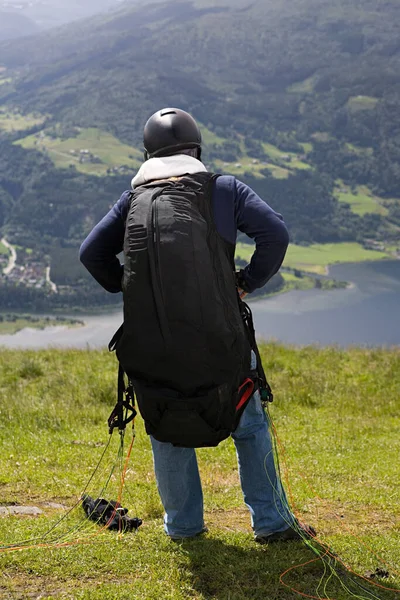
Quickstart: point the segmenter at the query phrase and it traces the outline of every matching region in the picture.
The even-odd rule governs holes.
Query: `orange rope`
[[[8,548],[0,548],[0,553],[5,552],[21,551],[30,549],[49,548],[60,548],[74,546],[80,544],[89,544],[92,540],[100,535],[107,529],[114,518],[117,510],[118,505],[121,505],[123,489],[125,482],[127,469],[136,435],[133,435],[132,439],[121,475],[120,483],[117,502],[112,514],[106,524],[102,526],[99,530],[83,539],[78,538],[78,539],[70,542],[50,543],[43,543],[26,546],[15,546]]]
[[[289,568],[281,574],[279,579],[281,584],[298,594],[304,597],[313,599],[314,600],[335,600],[330,598],[323,598],[301,592],[295,588],[291,587],[283,581],[283,577],[291,571],[318,561],[328,554],[330,552],[326,552],[323,556],[318,557],[303,563]]]
[[[281,575],[280,580],[282,584],[289,588],[281,579],[286,574],[290,571],[323,558],[324,556],[329,555],[343,565],[347,571],[369,583],[371,585],[378,588],[400,594],[400,590],[398,590],[384,586],[373,581],[364,576],[360,575],[349,567],[343,560],[332,554],[328,546],[317,537],[313,537],[319,543],[326,552],[322,557],[309,561],[303,565],[298,565],[290,568]],[[291,501],[292,502],[293,495],[288,476],[288,469],[286,459],[286,451],[279,437],[275,426],[270,416],[269,419],[282,456],[285,470],[285,477]],[[335,518],[340,522],[341,526],[345,528],[360,544],[366,548],[378,559],[386,566],[388,566],[395,574],[399,575],[398,571],[394,569],[381,557],[377,554],[366,544],[362,541],[360,537],[350,532],[338,516],[334,514]],[[298,471],[299,475],[308,486],[318,500],[322,502],[322,500],[312,487],[303,473]],[[303,596],[311,598],[316,598],[313,596],[308,596],[291,588],[290,589]],[[298,516],[294,509],[294,513],[296,517]],[[333,599],[324,599],[327,600],[335,600]]]

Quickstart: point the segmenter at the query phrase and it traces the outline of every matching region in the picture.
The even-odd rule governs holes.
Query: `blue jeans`
[[[257,391],[252,397],[242,416],[239,426],[232,435],[236,448],[239,470],[240,480],[245,502],[250,512],[252,526],[255,535],[263,535],[285,530],[293,523],[294,518],[290,511],[275,467],[268,421],[261,403],[260,395]],[[152,444],[155,472],[158,489],[165,512],[164,527],[167,534],[173,537],[191,537],[204,529],[203,510],[203,495],[195,450],[191,448],[179,448],[167,443],[159,442],[150,436]],[[255,356],[253,356],[253,365],[255,365]]]

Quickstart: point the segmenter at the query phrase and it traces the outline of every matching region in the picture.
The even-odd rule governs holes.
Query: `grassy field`
[[[356,96],[350,97],[347,103],[347,108],[352,112],[356,112],[364,110],[369,110],[374,109],[379,101],[378,98],[360,95]]]
[[[382,199],[376,196],[369,190],[367,186],[357,186],[356,191],[352,193],[351,189],[339,182],[335,195],[340,202],[344,202],[349,204],[353,212],[360,215],[363,215],[367,213],[375,213],[384,215],[388,215],[388,210],[382,204]]]
[[[327,266],[338,263],[369,261],[370,260],[378,260],[391,257],[387,254],[382,252],[364,249],[360,244],[354,243],[343,243],[335,244],[314,244],[306,247],[304,246],[290,245],[284,262],[285,267],[297,268],[316,273],[326,273]]]
[[[202,140],[204,144],[222,144],[225,140],[225,139],[217,135],[206,127],[206,126],[199,122],[199,126],[201,130]]]
[[[214,449],[204,449],[198,452],[205,497],[205,518],[209,531],[203,538],[180,543],[169,542],[162,530],[162,511],[154,479],[150,446],[139,417],[137,421],[137,436],[127,474],[123,504],[145,521],[137,535],[109,533],[82,519],[82,510],[76,507],[44,541],[63,537],[61,546],[33,547],[24,551],[7,552],[4,546],[36,537],[38,543],[65,512],[49,502],[73,507],[104,450],[105,459],[87,491],[98,495],[114,464],[115,470],[103,495],[116,499],[119,485],[118,435],[114,434],[108,451],[106,420],[115,402],[116,360],[105,351],[5,351],[0,352],[0,437],[2,452],[0,467],[1,505],[20,504],[40,507],[44,513],[36,518],[9,516],[0,519],[0,599],[157,600],[294,600],[300,597],[294,589],[309,597],[333,600],[367,599],[394,600],[399,595],[370,585],[365,579],[356,579],[374,595],[358,588],[358,596],[350,595],[349,589],[357,590],[343,567],[337,566],[333,575],[308,547],[299,541],[262,546],[254,544],[239,485],[234,447],[230,439]],[[277,397],[270,410],[284,449],[280,451],[283,474],[298,516],[317,527],[319,543],[328,544],[347,565],[361,575],[383,568],[389,575],[374,582],[400,591],[399,561],[400,551],[399,462],[400,350],[379,350],[295,349],[272,344],[261,347],[266,370]],[[288,588],[279,583],[281,574],[291,569],[283,578]]]
[[[312,166],[301,160],[297,154],[292,152],[284,152],[274,145],[267,143],[262,144],[263,149],[267,157],[265,161],[254,159],[247,155],[243,139],[241,146],[243,155],[236,161],[232,162],[225,162],[221,160],[216,160],[215,165],[220,172],[232,174],[238,176],[242,176],[247,172],[251,172],[253,176],[259,177],[263,177],[262,170],[269,170],[273,177],[279,179],[286,179],[296,170],[307,170],[312,168]],[[305,153],[312,149],[311,144],[303,144]]]
[[[0,241],[0,255],[8,255],[9,253],[9,251],[7,247]]]
[[[73,327],[84,324],[83,322],[72,319],[68,319],[63,317],[54,318],[46,317],[41,318],[28,315],[10,315],[6,314],[4,315],[0,314],[0,335],[11,335],[26,328],[43,329],[52,326],[62,326]]]
[[[281,271],[281,274],[285,281],[285,286],[283,291],[286,292],[294,289],[298,289],[305,290],[312,289],[315,287],[314,280],[310,277],[305,276],[300,278],[295,275],[296,274]]]
[[[288,167],[301,170],[307,170],[313,168],[307,162],[301,161],[296,153],[283,151],[269,143],[262,143],[264,150],[268,156],[272,159],[287,162]],[[306,147],[306,144],[302,145]]]
[[[31,114],[23,115],[16,110],[11,111],[7,108],[0,106],[0,130],[7,131],[5,132],[22,131],[45,122],[46,117],[42,115]]]
[[[27,149],[37,149],[47,153],[57,167],[66,168],[71,165],[75,166],[81,172],[100,175],[104,175],[108,169],[124,166],[136,171],[142,162],[142,150],[133,147],[122,143],[110,134],[95,128],[80,129],[76,137],[72,137],[65,139],[51,135],[45,130],[18,140],[16,143]],[[243,154],[238,160],[233,162],[215,161],[215,165],[218,171],[240,176],[249,171],[255,176],[263,177],[261,170],[268,169],[274,178],[287,178],[293,170],[311,169],[310,165],[300,160],[296,153],[286,153],[271,144],[263,144],[265,152],[270,161],[265,162],[252,159],[246,153],[244,139],[241,143]],[[201,126],[204,144],[222,144],[225,140],[214,133],[205,126]],[[0,111],[0,126],[9,130],[16,129],[16,116],[4,112],[3,119]],[[80,150],[87,150],[93,155],[98,157],[101,162],[80,162]],[[30,116],[19,122],[19,129],[26,129]],[[207,162],[207,154],[205,150],[205,159]]]
[[[80,131],[76,137],[65,139],[51,137],[43,133],[28,136],[16,143],[25,148],[33,148],[46,151],[56,166],[62,168],[73,165],[81,172],[103,175],[111,168],[115,167],[126,166],[135,171],[142,163],[143,157],[142,152],[135,148],[122,143],[112,135],[95,128],[87,128]],[[87,150],[94,155],[99,157],[101,163],[80,162],[80,150]]]
[[[284,261],[284,267],[292,268],[319,274],[326,274],[328,266],[336,263],[357,262],[390,258],[389,254],[382,252],[364,249],[360,244],[354,243],[340,243],[336,244],[315,244],[308,246],[300,246],[293,244],[290,244]],[[250,260],[255,248],[250,244],[238,243],[236,247],[236,256],[245,260]]]
[[[250,172],[253,176],[261,178],[265,176],[260,172],[266,169],[269,170],[272,176],[278,179],[286,179],[289,177],[290,173],[289,169],[267,162],[256,161],[246,155],[241,157],[237,162],[229,163],[218,159],[214,161],[218,172],[237,176],[238,177],[243,176],[246,172]]]
[[[311,76],[306,79],[297,83],[293,84],[287,88],[287,92],[292,93],[308,94],[314,92],[314,87],[316,80],[315,76]]]

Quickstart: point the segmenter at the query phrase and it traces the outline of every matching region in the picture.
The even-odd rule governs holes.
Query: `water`
[[[328,291],[316,290],[296,291],[251,303],[258,338],[274,339],[287,343],[303,345],[308,344],[330,345],[334,344],[345,347],[352,345],[375,346],[387,346],[400,345],[400,261],[380,261],[367,263],[340,265],[331,268],[331,276],[336,279],[352,282],[351,288]],[[107,315],[78,317],[86,322],[86,326],[78,329],[66,329],[60,326],[48,328],[42,331],[31,329],[27,329],[12,336],[0,336],[0,344],[9,347],[42,348],[52,346],[56,347],[93,348],[105,347],[122,321],[122,310]]]
[[[295,291],[281,296],[277,296],[253,305],[253,311],[257,333],[266,339],[273,338],[284,342],[303,345],[308,344],[351,346],[349,345],[380,346],[400,345],[400,261],[376,262],[335,266],[331,268],[330,275],[337,280],[352,282],[351,288],[328,291],[317,290]]]

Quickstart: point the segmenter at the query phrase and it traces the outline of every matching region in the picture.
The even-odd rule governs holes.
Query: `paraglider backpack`
[[[115,349],[120,364],[119,383],[120,409],[123,395],[123,372],[127,375],[145,423],[146,431],[159,441],[185,447],[216,446],[236,429],[241,415],[256,387],[261,385],[265,394],[269,387],[264,380],[249,309],[240,299],[237,292],[234,259],[235,247],[221,238],[216,229],[212,212],[212,190],[216,176],[206,172],[173,180],[166,180],[140,186],[131,193],[124,240],[124,271],[123,280],[124,322],[110,343],[110,351]],[[250,371],[251,348],[258,354],[258,371]],[[115,413],[110,425],[121,426],[121,419]]]

